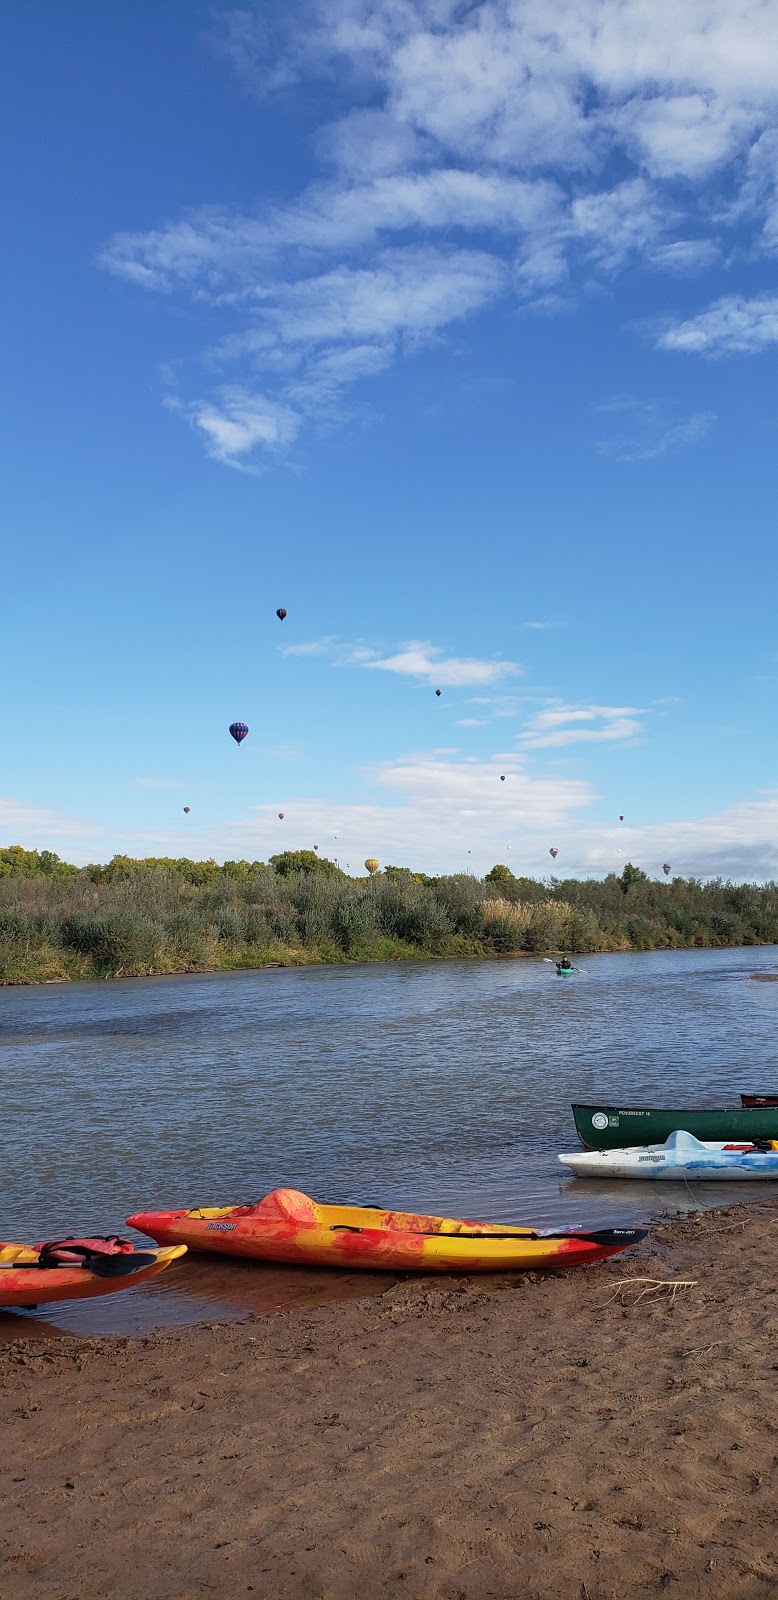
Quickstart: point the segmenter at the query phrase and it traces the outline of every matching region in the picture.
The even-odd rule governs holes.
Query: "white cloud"
[[[561,748],[576,743],[630,743],[642,732],[641,713],[635,707],[616,707],[593,705],[578,707],[562,704],[549,707],[530,717],[526,731],[519,735],[519,743],[524,749]]]
[[[443,688],[496,683],[521,671],[520,666],[515,662],[469,658],[444,657],[440,650],[426,643],[409,643],[400,651],[389,657],[364,661],[364,667],[419,679]]]
[[[672,407],[657,401],[644,402],[629,396],[619,396],[597,408],[603,414],[618,416],[621,420],[621,426],[617,432],[597,441],[596,448],[599,454],[625,462],[653,460],[698,442],[704,438],[716,420],[715,414],[709,411],[701,411],[679,420],[672,420]]]
[[[243,816],[201,829],[113,830],[8,798],[0,800],[0,836],[29,849],[46,846],[68,861],[106,860],[115,853],[224,859],[239,856],[264,859],[281,848],[313,847],[360,872],[366,855],[433,872],[462,870],[466,866],[482,874],[497,860],[509,860],[515,871],[543,875],[549,870],[548,848],[552,843],[561,850],[554,871],[573,875],[620,870],[628,858],[657,877],[665,860],[677,874],[755,879],[778,879],[778,789],[747,799],[710,815],[677,821],[670,818],[639,825],[585,820],[598,797],[589,783],[538,771],[514,751],[481,761],[438,750],[383,762],[370,776],[376,798],[357,804],[287,791]],[[285,810],[282,836],[276,812]],[[581,716],[599,708],[574,708]]]
[[[191,424],[205,438],[207,455],[225,464],[235,466],[259,444],[271,452],[294,441],[301,424],[301,417],[286,404],[274,401],[240,386],[224,386],[219,390],[215,400],[182,407],[173,397],[168,400],[171,409],[183,410]]]
[[[274,454],[291,444],[307,421],[340,418],[342,391],[362,378],[373,376],[394,359],[399,349],[410,350],[445,327],[479,311],[508,285],[507,268],[485,251],[408,248],[384,252],[368,270],[344,266],[291,283],[278,283],[254,289],[248,326],[221,344],[220,359],[243,358],[261,369],[267,384],[275,383],[275,394],[255,391],[248,383],[222,386],[210,400],[185,405],[173,393],[166,400],[171,409],[183,412],[205,441],[208,454],[223,463],[245,468],[257,451]]]
[[[28,849],[38,848],[43,842],[46,848],[54,848],[58,845],[77,840],[105,840],[108,836],[108,830],[93,823],[55,810],[35,807],[13,798],[0,796],[0,848],[19,843]]]
[[[666,860],[678,875],[743,879],[778,879],[778,790],[709,815],[676,822],[672,818],[639,826],[586,821],[586,815],[598,798],[588,783],[535,774],[512,754],[480,762],[430,752],[383,764],[373,775],[380,796],[375,802],[351,805],[310,797],[285,796],[284,844],[291,849],[318,842],[328,854],[360,873],[365,855],[433,872],[471,869],[482,874],[497,860],[508,861],[516,872],[542,876],[551,871],[576,876],[620,870],[628,859],[659,878]],[[215,855],[266,855],[278,848],[276,806],[258,806],[249,818],[235,822],[212,850]],[[561,851],[552,870],[547,851],[552,843]]]
[[[318,639],[283,645],[279,647],[282,656],[296,656],[309,657],[327,655],[332,648],[336,641],[334,636],[326,636]]]
[[[695,317],[665,327],[656,342],[663,349],[716,357],[726,354],[756,354],[778,341],[778,296],[765,294],[757,297],[733,296],[721,298]]]
[[[318,129],[312,147],[327,171],[294,196],[256,209],[202,208],[149,231],[119,233],[103,251],[102,265],[141,288],[187,296],[235,325],[219,346],[219,358],[237,364],[235,383],[180,408],[216,459],[235,466],[288,447],[310,423],[342,419],[345,389],[377,374],[424,340],[479,312],[511,288],[527,303],[551,313],[569,305],[582,281],[609,277],[636,262],[651,270],[690,275],[738,252],[778,251],[778,0],[682,0],[658,9],[641,0],[561,0],[550,10],[544,0],[388,0],[379,8],[370,0],[304,0],[275,10],[248,3],[219,17],[212,38],[245,84],[264,96],[308,79],[324,79],[328,107],[337,80],[345,113]],[[760,349],[775,339],[771,296],[748,301],[732,297],[661,331],[660,347],[708,353]],[[656,454],[690,440],[683,431],[703,426],[701,413],[674,428]]]

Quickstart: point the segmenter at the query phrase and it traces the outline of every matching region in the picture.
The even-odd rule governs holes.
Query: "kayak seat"
[[[241,1214],[255,1216],[260,1219],[271,1221],[291,1221],[300,1224],[316,1225],[318,1218],[315,1203],[307,1196],[301,1192],[290,1188],[280,1188],[270,1192],[252,1207],[240,1208]]]

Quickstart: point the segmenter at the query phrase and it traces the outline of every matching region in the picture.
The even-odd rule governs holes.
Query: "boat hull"
[[[124,1290],[155,1277],[186,1252],[183,1244],[154,1251],[154,1261],[133,1270],[131,1255],[123,1259],[128,1265],[124,1275],[105,1277],[79,1266],[62,1266],[38,1269],[34,1264],[37,1254],[37,1247],[17,1244],[0,1244],[0,1308],[32,1308],[38,1305],[70,1300],[96,1297]],[[142,1254],[146,1258],[150,1252],[143,1250]]]
[[[299,1265],[426,1273],[526,1270],[571,1266],[605,1258],[641,1241],[645,1230],[618,1229],[542,1234],[508,1225],[472,1223],[417,1214],[382,1212],[377,1208],[322,1206],[296,1191],[277,1190],[252,1207],[227,1207],[184,1211],[135,1213],[127,1222],[159,1242],[182,1242],[191,1248],[259,1260]]]
[[[719,1141],[699,1141],[684,1130],[673,1133],[664,1143],[613,1150],[581,1151],[559,1155],[558,1160],[578,1177],[678,1181],[733,1181],[778,1180],[778,1150],[771,1153],[732,1148]]]
[[[736,1107],[724,1109],[672,1109],[666,1110],[607,1105],[602,1103],[589,1105],[574,1104],[572,1108],[578,1137],[585,1149],[602,1150],[663,1143],[672,1132],[682,1129],[703,1141],[743,1141],[778,1138],[778,1107]]]
[[[761,1095],[740,1093],[741,1106],[747,1108],[772,1107],[778,1107],[778,1093]]]

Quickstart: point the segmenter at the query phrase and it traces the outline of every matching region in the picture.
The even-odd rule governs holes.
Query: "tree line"
[[[312,851],[287,851],[264,862],[115,857],[107,863],[76,867],[48,851],[0,848],[0,984],[342,961],[590,952],[778,943],[778,885],[683,878],[657,882],[631,863],[602,879],[530,878],[497,863],[482,879],[469,874],[434,876],[391,865],[369,877],[355,878]]]

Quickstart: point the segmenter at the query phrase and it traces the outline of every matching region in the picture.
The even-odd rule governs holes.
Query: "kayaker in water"
[[[557,963],[557,973],[559,974],[573,972],[574,968],[572,962],[565,955]]]

